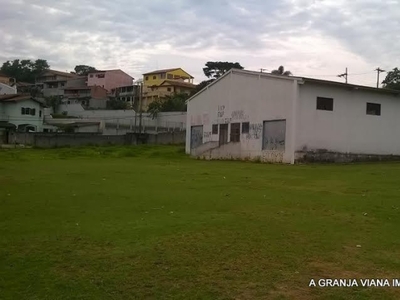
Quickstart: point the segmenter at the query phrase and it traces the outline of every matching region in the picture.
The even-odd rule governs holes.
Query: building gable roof
[[[213,85],[217,83],[224,78],[230,74],[234,73],[251,75],[255,77],[263,77],[279,79],[288,80],[294,80],[301,84],[308,83],[306,82],[324,85],[331,85],[348,88],[356,90],[362,90],[388,94],[400,95],[400,91],[382,88],[377,88],[359,85],[338,82],[318,79],[303,77],[290,76],[276,75],[269,73],[264,73],[255,71],[251,71],[238,69],[231,69],[220,77],[205,87],[186,101],[186,103],[190,101],[206,90]]]
[[[120,69],[112,69],[110,70],[97,70],[88,72],[88,74],[104,73],[109,72],[121,72],[127,75],[133,79],[134,81],[134,78],[122,70]]]
[[[44,71],[37,77],[41,77],[46,75],[47,74],[58,75],[68,77],[78,77],[76,76],[78,75],[74,74],[71,73],[58,71],[56,70],[49,69]]]
[[[185,71],[181,68],[171,68],[169,69],[162,69],[153,71],[146,73],[142,74],[144,75],[148,75],[164,73],[170,72],[178,70],[182,70],[185,73],[191,78],[195,78],[194,77]]]
[[[16,102],[30,100],[39,103],[41,106],[46,107],[46,105],[41,101],[32,97],[31,95],[27,94],[12,94],[10,95],[0,95],[0,102],[5,103],[12,102]]]

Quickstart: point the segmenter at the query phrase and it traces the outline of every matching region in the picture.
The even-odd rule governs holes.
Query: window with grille
[[[231,123],[231,127],[230,140],[232,142],[240,142],[240,123]]]
[[[249,133],[249,122],[243,122],[242,125],[242,133]]]
[[[333,100],[335,99],[331,98],[317,97],[317,110],[333,111]]]
[[[218,134],[218,124],[213,124],[212,127],[212,134]]]
[[[373,115],[380,116],[381,114],[381,104],[373,103],[367,103],[366,112],[367,115]]]

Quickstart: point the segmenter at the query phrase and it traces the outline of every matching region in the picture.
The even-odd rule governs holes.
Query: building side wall
[[[186,153],[207,158],[259,159],[263,161],[284,162],[288,163],[292,162],[294,153],[293,134],[293,108],[294,102],[297,98],[297,84],[295,80],[266,77],[233,72],[228,75],[192,99],[188,104],[186,139]],[[285,141],[284,150],[263,150],[263,132],[264,122],[273,120],[286,120]],[[212,134],[212,124],[228,124],[228,144],[219,145],[219,134]],[[202,145],[196,149],[191,149],[191,126],[203,126]],[[240,142],[232,142],[230,136],[232,123],[240,123]],[[242,133],[243,122],[249,122],[249,133]]]
[[[392,155],[400,154],[400,98],[393,95],[330,86],[307,83],[299,87],[300,94],[297,113],[297,124],[296,151],[301,154],[307,152],[321,152],[367,154]],[[333,111],[316,110],[316,97],[325,97],[334,99]],[[381,116],[366,115],[367,102],[381,104]]]

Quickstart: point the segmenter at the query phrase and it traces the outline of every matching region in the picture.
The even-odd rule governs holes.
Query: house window
[[[333,98],[331,98],[317,97],[317,110],[320,110],[333,111]]]
[[[166,78],[166,74],[164,73],[163,73],[160,75],[161,79],[165,79]]]
[[[249,122],[243,122],[242,125],[242,133],[249,133]]]
[[[213,124],[212,127],[212,134],[218,134],[218,124]]]
[[[93,74],[90,74],[89,77],[92,78],[93,78]]]
[[[97,76],[96,74],[97,78],[104,78],[105,76],[105,74],[97,74]]]
[[[40,109],[39,113],[39,117],[42,117],[42,111]]]
[[[23,107],[21,107],[21,115],[25,115],[25,108]]]
[[[231,123],[231,127],[230,140],[232,142],[240,142],[240,123]]]
[[[68,101],[67,100],[67,104],[70,104],[72,102]]]
[[[153,76],[153,80],[155,80],[157,77],[158,76]]]
[[[148,81],[149,79],[148,75],[147,77],[146,75],[145,80]]]
[[[30,108],[25,108],[25,115],[30,115]]]
[[[167,79],[173,79],[173,75],[171,74],[167,74]]]
[[[168,89],[167,87],[167,91],[170,92],[171,90],[170,86]]]
[[[373,103],[367,103],[366,112],[367,115],[373,115],[380,116],[381,114],[381,104]]]
[[[36,110],[34,109],[30,109],[30,115],[35,116],[36,114]]]

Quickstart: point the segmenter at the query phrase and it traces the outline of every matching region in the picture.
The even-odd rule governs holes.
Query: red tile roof
[[[162,84],[166,83],[172,86],[177,86],[191,88],[196,88],[196,85],[194,84],[181,81],[177,80],[165,80],[159,85],[164,85]]]
[[[44,102],[41,101],[32,97],[31,95],[27,94],[10,94],[8,95],[0,95],[0,102],[15,102],[29,100],[35,101],[43,106],[45,106]]]
[[[150,72],[142,74],[145,75],[149,75],[154,74],[165,73],[181,69],[182,70],[186,73],[192,78],[195,78],[193,77],[188,73],[182,69],[180,68],[171,68],[169,69],[163,69],[157,70]]]

